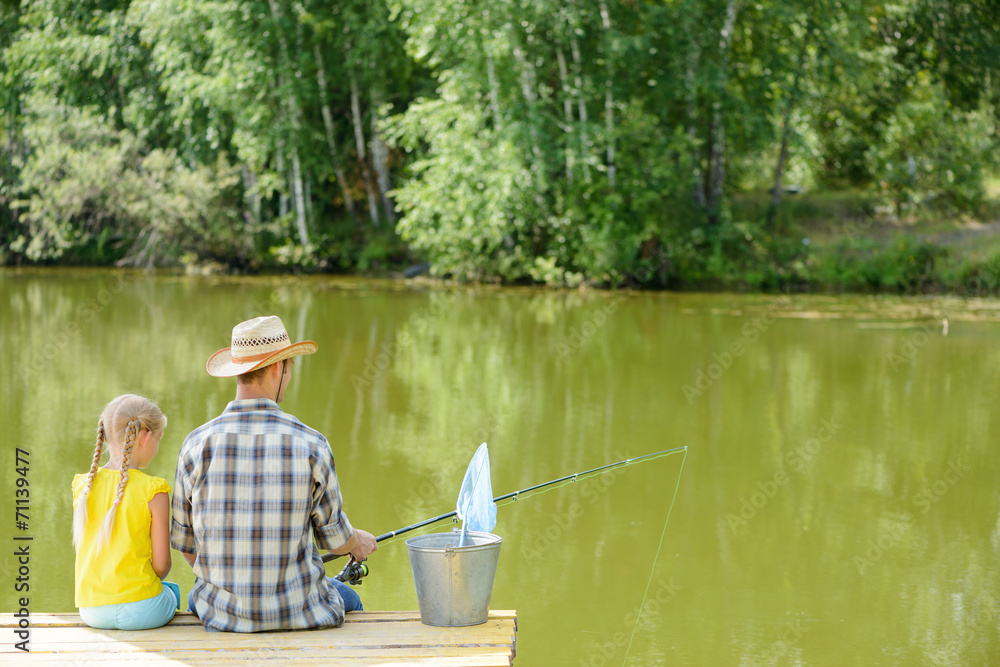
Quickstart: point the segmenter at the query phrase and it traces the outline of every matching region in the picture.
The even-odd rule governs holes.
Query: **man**
[[[197,575],[188,603],[208,630],[244,632],[341,626],[345,612],[361,609],[360,598],[349,586],[326,577],[321,558],[313,542],[335,554],[362,561],[378,547],[372,534],[352,527],[342,509],[342,499],[330,447],[324,436],[278,408],[290,380],[295,356],[315,353],[319,347],[312,340],[291,344],[281,319],[273,316],[256,318],[233,327],[231,347],[216,352],[207,362],[208,373],[215,377],[237,377],[236,396],[221,415],[188,434],[179,453],[172,507],[171,546],[182,553]]]

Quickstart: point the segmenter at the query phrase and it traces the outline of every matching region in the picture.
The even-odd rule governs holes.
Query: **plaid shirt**
[[[326,438],[264,398],[230,402],[223,414],[188,434],[179,453],[172,507],[171,547],[196,556],[194,566],[193,609],[208,630],[246,632],[340,626],[344,617],[344,602],[328,580],[313,538],[324,549],[337,549],[349,540],[354,531],[342,509],[342,500],[331,451]]]

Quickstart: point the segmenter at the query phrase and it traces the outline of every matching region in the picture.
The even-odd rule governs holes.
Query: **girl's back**
[[[119,471],[102,468],[96,472],[88,498],[88,515],[93,518],[86,525],[81,545],[77,552],[75,597],[77,608],[144,600],[160,593],[162,583],[152,567],[151,515],[148,504],[157,493],[171,493],[166,481],[138,470],[130,470],[128,482],[118,509],[118,516],[109,543],[104,544],[99,540],[100,522],[114,502],[119,481]],[[79,474],[73,480],[74,506],[78,501],[87,481],[88,474]]]
[[[179,592],[174,584],[165,585],[160,579],[170,571],[169,532],[169,486],[165,480],[140,472],[155,457],[167,420],[157,406],[141,396],[125,395],[113,400],[104,410],[98,424],[96,443],[89,472],[74,477],[72,488],[74,503],[74,545],[76,552],[75,599],[82,619],[90,626],[105,629],[133,630],[155,628],[169,622],[179,605]],[[103,469],[98,466],[106,444],[110,459]]]

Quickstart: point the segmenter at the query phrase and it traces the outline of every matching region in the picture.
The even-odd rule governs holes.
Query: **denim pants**
[[[132,630],[143,630],[161,627],[172,619],[179,604],[179,588],[175,591],[176,585],[169,582],[164,582],[160,594],[145,600],[123,603],[80,608],[79,613],[82,619],[88,626],[99,629]]]
[[[363,611],[363,606],[359,594],[355,591],[353,587],[336,579],[327,577],[333,585],[334,585],[344,602],[345,608],[345,612],[358,611]]]

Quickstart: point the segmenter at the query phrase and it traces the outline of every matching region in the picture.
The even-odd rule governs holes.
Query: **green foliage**
[[[858,189],[836,190],[817,190],[800,191],[794,194],[787,193],[783,197],[776,227],[779,232],[789,236],[803,233],[802,229],[836,229],[841,221],[854,218],[862,214],[871,214],[880,198],[877,194]],[[767,192],[737,192],[732,199],[732,210],[734,219],[761,220],[766,218],[772,199]]]
[[[31,153],[21,173],[21,191],[24,198],[17,206],[24,209],[25,231],[10,246],[33,261],[57,258],[67,249],[90,240],[116,224],[115,219],[124,216],[123,203],[130,195],[122,178],[128,156],[135,148],[134,138],[128,134],[115,132],[102,117],[90,110],[63,107],[48,100],[36,98],[31,108],[38,121],[26,127],[25,134],[30,144],[40,147]]]
[[[686,235],[670,234],[665,242],[669,264],[675,270],[672,286],[685,287],[704,285],[719,288],[769,290],[796,286],[807,281],[805,265],[808,260],[808,247],[796,239],[771,236],[762,223],[746,221],[732,222],[727,219],[715,227],[696,227]]]
[[[30,144],[40,147],[29,156],[21,173],[25,230],[10,246],[33,261],[59,259],[68,249],[96,242],[101,253],[111,238],[123,251],[123,262],[144,265],[171,263],[186,253],[238,266],[247,262],[248,253],[234,204],[237,181],[234,169],[222,161],[211,167],[200,164],[194,170],[181,165],[172,151],[155,150],[143,155],[136,137],[126,130],[114,131],[106,118],[89,109],[68,108],[36,98],[32,111],[35,121],[25,129]]]
[[[982,110],[963,112],[952,109],[945,99],[943,87],[930,82],[928,74],[920,74],[909,97],[879,127],[881,141],[869,148],[866,154],[870,171],[877,180],[881,191],[896,206],[897,214],[909,213],[920,204],[954,213],[977,210],[985,200],[984,181],[986,175],[999,166],[993,129],[997,121]]]
[[[244,270],[389,271],[409,262],[431,261],[433,273],[461,280],[604,286],[771,288],[823,284],[894,290],[930,289],[966,278],[992,285],[992,272],[971,259],[961,266],[915,241],[846,241],[816,250],[802,236],[828,237],[830,220],[853,218],[889,201],[897,218],[989,216],[994,205],[986,184],[1000,172],[996,63],[1000,54],[1000,27],[995,0],[916,0],[888,5],[867,0],[678,0],[669,3],[520,1],[480,6],[457,0],[229,1],[146,0],[0,3],[0,262],[210,263]],[[811,197],[767,194],[778,181],[810,188]]]
[[[658,281],[662,271],[644,271],[653,248],[658,248],[665,230],[690,230],[700,217],[691,200],[692,178],[690,140],[681,127],[666,135],[657,126],[655,119],[642,112],[636,103],[627,107],[619,128],[621,143],[630,147],[618,160],[618,179],[614,193],[602,196],[603,184],[582,189],[570,211],[579,239],[573,250],[571,266],[577,267],[594,282],[614,285],[641,274],[647,276],[643,284],[664,286]],[[573,235],[571,229],[562,236]]]
[[[958,273],[957,280],[962,292],[971,295],[996,294],[1000,289],[1000,253],[997,253],[982,261],[968,258],[964,259]]]
[[[943,247],[915,240],[908,236],[900,235],[886,243],[871,239],[845,239],[824,250],[817,259],[815,268],[810,277],[818,283],[849,290],[915,292],[939,287],[942,283],[938,263],[948,252]]]
[[[533,264],[530,246],[539,211],[531,196],[532,175],[516,145],[502,134],[483,126],[481,117],[458,103],[454,96],[444,89],[439,100],[416,101],[405,115],[394,117],[387,129],[388,137],[407,151],[415,151],[423,144],[423,156],[411,163],[407,180],[392,193],[404,217],[397,227],[402,237],[419,253],[425,253],[437,274],[453,276],[465,280],[484,280],[496,276],[508,280],[518,280],[525,276]]]

